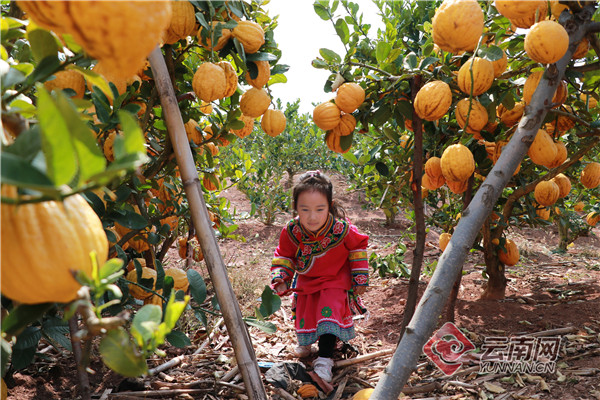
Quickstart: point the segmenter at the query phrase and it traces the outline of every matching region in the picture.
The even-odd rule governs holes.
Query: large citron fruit
[[[477,1],[473,0],[444,0],[440,7],[437,9],[432,21],[433,27],[433,40],[442,50],[457,53],[461,51],[471,51],[475,49],[483,32],[484,24],[484,16],[481,8]]]
[[[42,0],[40,1],[18,1],[18,5],[35,22],[42,27],[54,31],[59,34],[70,34],[74,39],[91,57],[96,59],[115,75],[126,77],[132,76],[144,66],[148,55],[160,42],[171,21],[172,9],[171,1],[56,1]]]
[[[108,241],[99,218],[83,197],[77,194],[66,198],[63,202],[51,201],[19,205],[1,204],[1,264],[1,294],[20,303],[31,304],[54,302],[65,303],[76,299],[80,285],[72,274],[80,270],[91,276],[92,266],[90,252],[95,251],[99,266],[106,261],[108,254]],[[2,185],[2,197],[17,198],[17,192],[15,187]]]

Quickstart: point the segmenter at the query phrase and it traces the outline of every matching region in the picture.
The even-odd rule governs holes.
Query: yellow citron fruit
[[[254,118],[260,117],[262,115],[266,112],[270,104],[271,100],[268,94],[264,89],[251,88],[243,94],[240,100],[240,109],[244,115]]]
[[[341,145],[341,140],[342,136],[335,135],[332,131],[328,131],[325,137],[325,141],[327,146],[330,150],[340,154],[348,152],[350,150],[351,146],[344,150]]]
[[[261,119],[261,127],[266,134],[272,137],[276,137],[284,131],[286,126],[286,118],[284,113],[280,110],[274,110],[268,109],[263,115]]]
[[[477,96],[487,91],[492,86],[494,79],[494,68],[491,61],[478,57],[473,57],[463,64],[459,70],[457,79],[460,90],[467,95],[471,95],[471,88],[473,92],[472,95]]]
[[[543,20],[546,16],[547,10],[547,0],[496,0],[495,5],[498,11],[504,16],[509,19],[512,24],[516,27],[526,29],[530,27],[537,21]]]
[[[442,81],[433,81],[424,85],[417,94],[414,101],[414,107],[415,111],[420,118],[430,121],[434,121],[439,119],[447,113],[452,101],[452,94],[449,85]]]
[[[442,251],[446,251],[445,250],[450,240],[452,235],[448,233],[444,232],[439,237],[439,246]]]
[[[534,71],[526,80],[523,87],[523,93],[522,100],[526,106],[529,104],[533,95],[539,84],[542,77],[543,77],[544,71]],[[566,99],[568,95],[568,88],[566,82],[561,81],[558,86],[554,95],[552,99],[552,103],[554,103],[558,106],[563,103]]]
[[[502,58],[498,59],[499,60],[492,61],[492,63],[494,71],[494,77],[497,78],[505,71],[508,65],[508,60],[507,55],[505,51],[501,49],[502,53]]]
[[[252,78],[250,71],[247,71],[245,77],[247,83],[256,88],[259,89],[266,85],[270,78],[270,65],[268,61],[254,61],[253,63],[257,69],[257,73],[255,78]]]
[[[593,226],[597,225],[600,220],[600,213],[592,212],[590,212],[586,217],[586,223],[591,226]]]
[[[444,151],[441,158],[440,163],[443,175],[448,183],[448,181],[457,182],[463,182],[467,181],[474,171],[475,167],[474,157],[470,150],[465,146],[461,144],[456,144],[447,147]]]
[[[433,29],[433,41],[442,50],[454,53],[474,50],[483,32],[484,24],[484,16],[481,8],[477,1],[473,0],[444,0],[442,4],[436,11],[432,21]]]
[[[192,142],[198,145],[203,141],[203,138],[201,133],[199,130],[199,126],[198,124],[195,120],[191,119],[184,124],[184,128],[187,136],[188,142]]]
[[[460,194],[465,192],[467,188],[468,184],[468,180],[462,181],[456,181],[446,180],[446,182],[445,182],[447,186],[450,190],[452,192],[455,194]]]
[[[556,183],[559,189],[559,198],[563,198],[567,196],[568,195],[570,191],[572,186],[570,181],[568,177],[561,173],[555,176],[552,180],[555,184]]]
[[[559,198],[560,190],[558,186],[555,182],[550,180],[551,181],[543,181],[538,183],[535,188],[534,193],[534,197],[537,202],[538,203],[543,206],[550,206],[554,204]]]
[[[580,201],[574,205],[574,211],[578,212],[582,212],[583,211],[585,206],[584,202]]]
[[[539,129],[535,138],[528,150],[528,154],[533,163],[544,166],[551,165],[555,159],[558,151],[554,142],[545,130]]]
[[[217,63],[218,66],[222,68],[225,74],[226,82],[226,88],[224,97],[230,97],[236,91],[238,84],[238,78],[235,70],[229,62],[225,61],[222,61]]]
[[[236,130],[232,130],[233,133],[240,138],[242,138],[246,137],[252,133],[254,126],[254,118],[246,116],[242,114],[240,118],[240,120],[244,123],[244,127]]]
[[[457,122],[461,128],[472,134],[480,132],[485,127],[488,122],[488,113],[485,107],[475,99],[464,98],[458,101],[455,110],[455,115]],[[468,125],[465,129],[465,125],[467,122],[468,117]]]
[[[96,58],[113,76],[128,77],[133,76],[145,63],[147,56],[160,42],[171,20],[172,10],[172,2],[168,1],[51,1],[19,1],[18,5],[35,22],[42,27],[52,30],[59,34],[70,34],[91,58]]]
[[[203,37],[204,33],[203,29],[204,28],[200,27],[197,34],[198,42],[201,46],[205,48],[210,50],[217,51],[221,50],[227,43],[231,37],[232,33],[230,29],[224,28],[221,26],[225,24],[218,21],[210,21],[211,31],[206,33],[207,37]],[[212,45],[212,36],[217,36],[217,42],[213,49]],[[219,35],[219,29],[221,30]]]
[[[189,1],[172,1],[172,14],[169,26],[165,32],[167,36],[171,40],[165,40],[166,43],[171,44],[190,35],[194,33],[196,25],[195,8]]]
[[[330,130],[334,128],[339,124],[341,117],[341,111],[337,105],[331,102],[325,102],[316,106],[313,111],[313,122],[321,129],[326,131]]]
[[[428,174],[424,174],[422,177],[422,187],[428,190],[436,190],[443,186],[446,182],[445,178],[441,175],[437,177],[432,177]]]
[[[171,276],[174,280],[174,284],[173,289],[177,291],[178,290],[187,291],[189,286],[189,282],[185,271],[179,268],[169,268],[165,270],[165,276]]]
[[[504,264],[510,266],[514,266],[519,261],[520,255],[517,245],[510,239],[506,239],[504,246],[506,250],[498,250],[498,256],[499,260]]]
[[[359,84],[350,82],[346,82],[341,85],[337,90],[337,94],[335,99],[335,103],[341,111],[349,114],[353,112],[364,102],[365,96],[365,91]]]
[[[545,64],[551,64],[556,62],[562,58],[568,49],[569,43],[569,36],[565,29],[557,22],[549,20],[546,20],[535,23],[526,35],[524,43],[525,50],[531,59],[537,62]]]
[[[153,295],[152,293],[134,284],[129,284],[129,291],[132,297],[139,299],[145,299]],[[153,279],[152,286],[150,289],[154,288],[156,281],[157,274],[155,270],[151,268],[146,267],[142,267],[142,279]],[[137,277],[137,272],[135,268],[134,268],[126,274],[126,279],[132,282],[138,282]]]
[[[298,388],[297,392],[300,397],[304,399],[313,398],[318,398],[319,394],[318,390],[315,385],[309,384],[304,384]]]
[[[333,128],[332,132],[336,135],[341,136],[346,136],[352,134],[355,129],[356,125],[356,121],[355,117],[351,114],[342,113],[339,124]]]
[[[548,207],[544,207],[542,208],[538,208],[536,209],[536,213],[540,218],[544,220],[548,220],[550,217],[550,208]]]
[[[600,185],[600,163],[596,162],[591,162],[582,170],[580,181],[585,187],[589,189],[593,189]]]
[[[555,158],[552,162],[552,163],[548,165],[548,168],[555,168],[563,164],[567,158],[568,154],[566,146],[563,142],[557,141],[555,144],[557,150],[557,154]]]
[[[426,162],[424,168],[425,173],[430,177],[433,178],[437,178],[443,175],[441,167],[441,159],[438,157],[433,156],[435,157],[430,157]]]
[[[590,95],[582,94],[581,93],[580,98],[585,104],[586,102],[586,108],[587,106],[589,110],[595,109],[598,104],[598,101],[593,97]]]
[[[496,113],[502,123],[508,127],[511,127],[518,123],[522,117],[524,110],[524,104],[521,102],[519,102],[514,104],[513,108],[507,109],[504,105],[500,104],[496,109]]]
[[[206,62],[199,66],[194,75],[192,83],[192,87],[198,98],[205,102],[210,102],[224,98],[227,92],[228,82],[225,70],[220,66],[214,63]]]
[[[54,73],[54,79],[45,81],[44,84],[47,90],[51,91],[55,89],[61,90],[64,89],[72,89],[75,93],[74,98],[82,99],[85,93],[85,80],[82,74],[76,71],[72,70],[65,70]]]
[[[368,389],[363,389],[357,392],[352,398],[352,400],[369,400],[369,399],[371,395],[374,391],[374,389],[370,388],[366,388]]]
[[[233,28],[232,35],[243,45],[245,53],[249,54],[256,53],[265,42],[265,36],[263,28],[257,23],[253,21],[239,21],[237,26]]]
[[[63,202],[51,201],[18,205],[2,203],[0,207],[1,213],[1,289],[2,295],[24,304],[33,304],[49,302],[65,303],[74,300],[81,285],[75,279],[72,272],[82,271],[91,277],[92,267],[90,252],[95,251],[99,268],[103,265],[108,255],[108,241],[100,220],[86,200],[80,194],[66,197]],[[15,186],[2,185],[2,197],[17,199],[17,190]]]

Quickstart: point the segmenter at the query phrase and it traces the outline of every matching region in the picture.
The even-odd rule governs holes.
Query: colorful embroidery
[[[366,261],[367,259],[367,253],[368,252],[360,250],[362,251],[356,251],[350,252],[349,256],[349,260],[353,262],[362,261]]]
[[[302,319],[299,321],[299,327],[302,328],[304,327],[305,321],[306,320]]]
[[[330,317],[332,314],[332,309],[329,307],[324,307],[321,311],[321,315],[325,317]]]
[[[288,225],[288,235],[293,242],[298,245],[296,271],[302,273],[307,271],[312,265],[314,258],[341,244],[348,233],[350,226],[347,221],[337,220],[330,215],[327,222],[322,230],[324,236],[318,239],[301,227],[298,219],[292,220]],[[363,252],[366,261],[366,252]]]
[[[355,285],[364,286],[368,285],[368,274],[364,273],[352,273],[353,277],[352,278]]]

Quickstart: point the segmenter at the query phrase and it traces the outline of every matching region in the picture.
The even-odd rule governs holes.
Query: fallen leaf
[[[484,382],[483,384],[486,390],[487,390],[492,393],[498,394],[506,392],[507,391],[503,388],[499,386],[488,382]]]

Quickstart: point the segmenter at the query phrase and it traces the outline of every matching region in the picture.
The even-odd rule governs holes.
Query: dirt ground
[[[562,338],[555,371],[546,373],[479,373],[479,352],[465,358],[461,369],[451,377],[446,376],[422,355],[402,398],[423,399],[600,399],[600,229],[596,228],[590,236],[579,238],[566,254],[554,254],[559,238],[555,228],[538,229],[524,228],[511,233],[521,252],[521,261],[506,272],[509,282],[505,299],[500,301],[480,301],[479,297],[484,283],[483,262],[480,252],[470,255],[465,265],[456,307],[455,324],[478,349],[489,336],[513,338],[519,335]],[[91,364],[90,383],[94,399],[154,399],[165,398],[188,399],[245,399],[238,391],[243,382],[235,367],[235,357],[225,327],[214,324],[194,336],[192,346],[182,349],[164,346],[168,357],[149,360],[150,367],[155,367],[178,355],[183,355],[181,364],[150,377],[126,380],[110,371],[97,360]],[[336,390],[328,399],[349,399],[360,389],[374,386],[383,374],[398,341],[407,294],[408,280],[403,278],[381,278],[371,272],[371,286],[363,298],[370,312],[367,320],[357,320],[357,337],[350,343],[352,348],[341,348],[336,354],[339,358],[378,354],[375,358],[334,369]],[[246,216],[251,207],[244,195],[233,187],[222,193],[237,211],[238,232],[248,241],[220,240],[219,245],[244,315],[249,315],[268,280],[270,260],[282,228],[291,215],[280,215],[272,227]],[[7,380],[10,400],[43,399],[79,399],[74,363],[70,354],[48,349],[33,366],[17,373]],[[336,199],[345,209],[352,222],[370,236],[369,253],[384,255],[394,252],[398,240],[411,226],[401,215],[394,226],[385,226],[385,217],[381,211],[366,209],[363,195],[357,191],[348,191],[342,177],[333,174]],[[295,344],[293,328],[289,318],[289,299],[283,299],[282,308],[271,320],[279,326],[277,332],[271,335],[250,327],[250,332],[261,371],[265,373],[269,367],[285,362],[298,363],[291,351]],[[437,246],[438,233],[432,228],[427,236],[424,265],[431,265],[441,253]],[[264,380],[270,399],[285,399],[275,386]],[[420,281],[420,294],[425,290],[430,276],[423,274]],[[300,381],[293,381],[285,392],[292,397]],[[403,239],[409,249],[405,261],[411,264],[413,244]],[[167,259],[172,263],[180,263],[173,248]],[[200,263],[193,266],[205,276],[207,267]],[[300,361],[308,366],[310,359]]]

